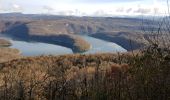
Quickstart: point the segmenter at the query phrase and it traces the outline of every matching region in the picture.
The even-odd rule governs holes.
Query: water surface
[[[49,44],[50,43],[35,42],[21,41],[12,39],[8,37],[4,37],[7,39],[11,41],[12,45],[12,46],[9,47],[11,48],[15,48],[20,50],[22,54],[22,55],[27,56],[31,56],[48,55],[58,55],[69,54],[73,54],[72,50],[69,48],[64,47],[59,45]],[[79,36],[81,37],[91,44],[91,46],[90,50],[87,51],[82,54],[86,54],[103,53],[110,53],[120,52],[124,52],[128,51],[126,50],[120,46],[115,43],[110,42],[99,39],[93,37],[87,36]]]
[[[57,45],[50,44],[46,43],[32,42],[19,41],[15,40],[10,40],[12,44],[13,45],[9,48],[16,48],[20,50],[24,56],[31,56],[46,55],[58,55],[67,54],[71,54],[73,53],[71,49]]]
[[[112,53],[119,52],[127,52],[127,50],[115,43],[111,42],[110,42],[103,40],[88,36],[80,36],[83,38],[88,42],[91,44],[91,49],[89,51],[85,52],[85,54],[89,54],[90,52],[90,54],[97,53],[109,53],[114,52]]]

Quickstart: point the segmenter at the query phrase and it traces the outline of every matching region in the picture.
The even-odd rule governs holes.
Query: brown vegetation
[[[4,47],[12,45],[10,42],[10,41],[4,39],[0,39],[0,46]]]
[[[149,26],[146,26],[148,22],[152,23],[151,22],[150,20],[144,20],[133,18],[105,18],[85,17],[74,17],[54,16],[49,16],[37,15],[37,18],[35,14],[33,18],[32,15],[16,15],[21,17],[19,19],[12,14],[10,15],[8,16],[10,20],[6,20],[7,16],[3,15],[1,16],[0,21],[0,32],[7,33],[14,36],[22,36],[19,38],[23,39],[23,34],[25,34],[26,38],[30,38],[33,36],[40,36],[35,38],[37,39],[44,36],[48,37],[49,36],[50,36],[54,37],[63,34],[67,34],[76,35],[74,34],[92,35],[95,37],[103,39],[109,41],[114,42],[120,45],[126,49],[130,51],[131,50],[139,49],[141,47],[145,46],[146,41],[145,36],[145,35],[149,36],[148,34],[144,34],[140,32],[141,28],[141,24],[143,21],[143,27],[147,29],[147,32],[151,27],[155,28],[157,27],[154,23]],[[51,42],[51,37],[47,40]],[[129,44],[129,42],[130,41],[133,43]],[[80,49],[81,47],[84,44],[81,44]],[[87,41],[86,44],[88,45]],[[79,48],[79,46],[76,47]],[[57,42],[59,41],[54,41]]]
[[[4,47],[0,47],[0,64],[1,62],[5,62],[18,58],[22,57],[21,56],[20,51],[16,49],[8,48]]]
[[[10,99],[16,100],[21,99],[41,99],[45,100],[68,99],[76,99],[83,100],[81,99],[90,100],[101,100],[105,99],[110,100],[131,100],[148,99],[161,100],[159,99],[168,100],[170,97],[169,93],[170,91],[169,85],[170,79],[170,68],[168,64],[170,60],[168,59],[169,55],[164,51],[160,54],[157,48],[152,51],[150,51],[154,49],[148,49],[139,55],[137,53],[133,56],[130,54],[107,54],[85,55],[74,55],[52,56],[30,57],[15,60],[0,64],[1,68],[0,72],[1,80],[0,95],[1,99],[11,100]],[[164,54],[164,56],[160,55]]]
[[[41,99],[44,100],[54,100],[59,99],[66,100],[70,99],[77,100],[170,100],[170,65],[170,49],[151,44],[147,49],[144,49],[138,53],[135,52],[123,54],[107,54],[85,55],[74,55],[52,56],[28,57],[12,60],[8,62],[0,63],[0,98],[6,100],[26,100],[24,99],[33,100]],[[85,30],[81,33],[86,33],[86,28],[92,33],[98,31],[100,32],[109,31],[104,34],[109,34],[109,38],[112,37],[111,39],[119,38],[124,44],[125,42],[130,43],[136,43],[128,38],[137,39],[133,37],[138,37],[139,35],[134,35],[126,36],[128,35],[123,33],[119,33],[113,34],[108,32],[112,32],[114,28],[112,23],[113,19],[118,25],[122,26],[122,21],[116,19],[108,18],[104,20],[90,18],[78,20],[74,18],[71,18],[72,22],[61,24],[66,21],[67,22],[69,21],[65,19],[57,21],[62,25],[66,25],[61,29],[64,33],[67,26],[69,27],[69,31],[72,30],[79,33],[79,29]],[[37,33],[42,30],[37,26],[36,28],[36,23],[40,23],[43,27],[44,20],[39,22],[27,23],[22,27],[26,25],[27,30],[34,31],[38,29]],[[50,29],[51,30],[41,29],[49,33],[55,30],[54,26],[49,25]],[[30,30],[27,26],[32,25],[30,24],[35,24],[35,30]],[[142,43],[145,42],[146,35],[142,35]],[[123,19],[123,23],[128,22],[127,19]],[[90,20],[90,24],[89,26],[85,22]],[[120,28],[122,29],[126,29],[126,25]],[[133,26],[131,23],[127,26]],[[104,21],[108,21],[105,25]],[[83,21],[84,25],[80,25]],[[7,27],[10,23],[6,23]],[[94,31],[94,27],[98,29]],[[91,23],[93,28],[91,29]],[[106,26],[106,28],[102,27]]]
[[[56,31],[58,23],[54,23],[53,21],[42,21],[45,23],[41,23],[41,21],[2,21],[2,23],[0,23],[0,26],[4,26],[0,31],[1,32],[4,34],[6,34],[11,37],[25,41],[32,41],[43,42],[48,43],[55,44],[67,47],[72,49],[74,53],[75,52],[82,52],[86,51],[90,49],[90,44],[82,38],[73,34],[59,33]],[[52,27],[56,30],[51,29],[51,27]],[[53,25],[51,26],[51,24],[55,24]],[[46,26],[47,24],[47,28]]]
[[[74,42],[73,47],[74,45],[73,51],[76,52],[84,52],[89,50],[91,46],[90,43],[89,43],[80,37],[78,36],[76,36],[74,34],[73,38]]]

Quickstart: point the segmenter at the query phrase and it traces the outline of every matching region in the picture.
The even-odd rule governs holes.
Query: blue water
[[[55,45],[47,43],[33,42],[29,42],[23,41],[13,40],[9,38],[6,38],[11,41],[12,45],[10,48],[15,48],[20,50],[22,54],[22,55],[27,56],[31,56],[48,55],[58,55],[69,54],[73,54],[72,50],[70,48],[62,47],[64,46]],[[90,50],[87,50],[89,51],[83,53],[83,54],[87,54],[102,53],[107,53],[114,52],[112,53],[119,52],[124,52],[128,51],[126,50],[120,46],[114,43],[105,41],[100,39],[95,38],[88,36],[80,36],[83,38],[88,42],[92,45],[91,46]]]
[[[99,53],[103,53],[118,52],[127,52],[127,50],[126,50],[122,47],[116,44],[117,43],[110,42],[95,38],[88,36],[80,36],[83,38],[88,42],[91,44],[91,49],[88,51],[84,53],[86,54],[90,54]]]
[[[57,45],[50,44],[46,43],[30,42],[11,40],[10,41],[12,42],[12,46],[9,48],[16,48],[20,50],[22,54],[22,55],[27,56],[31,56],[46,55],[58,55],[67,54],[71,54],[73,53],[71,49]]]

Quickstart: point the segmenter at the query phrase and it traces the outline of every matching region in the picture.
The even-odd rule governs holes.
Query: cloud
[[[121,7],[115,10],[117,11],[115,12],[120,13],[124,12],[125,13],[129,13],[133,11],[133,8],[127,8]]]
[[[13,8],[18,9],[20,9],[20,6],[16,4],[13,4]]]
[[[51,13],[56,10],[50,6],[44,5],[42,8],[46,11],[48,12],[46,13]]]
[[[153,9],[155,14],[156,14],[160,13],[160,9],[155,7],[154,9]]]
[[[139,8],[133,12],[136,13],[143,14],[147,14],[151,13],[152,10],[148,8]]]
[[[42,7],[44,8],[43,9],[51,11],[54,10],[52,7],[46,5]]]
[[[108,14],[117,15],[124,15],[147,14],[154,14],[154,12],[157,13],[164,13],[167,8],[166,0],[0,0],[0,11],[2,12],[21,11],[24,13],[46,13],[55,14],[56,12],[60,12],[69,11],[69,14],[76,14],[78,13],[74,13],[76,8],[77,9],[81,12],[85,13],[89,15],[93,14],[94,13],[100,15],[108,13]],[[137,6],[140,5],[142,6]]]
[[[12,4],[11,10],[16,11],[22,11],[23,9],[20,5],[16,4]]]
[[[122,7],[118,8],[117,7],[116,12],[124,12],[124,8]]]
[[[78,2],[78,3],[118,3],[118,2],[121,2],[121,3],[124,2],[125,3],[125,2],[135,2],[135,1],[143,1],[143,0],[74,0],[74,2]],[[73,0],[65,0],[65,1],[73,1]],[[63,0],[64,1],[64,0]]]
[[[126,8],[126,13],[130,13],[133,9],[132,8],[128,8],[127,10]]]

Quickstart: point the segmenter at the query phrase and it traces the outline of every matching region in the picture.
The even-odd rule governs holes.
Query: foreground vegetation
[[[0,76],[1,80],[0,85],[0,98],[4,100],[21,100],[28,99],[35,100],[39,99],[46,100],[54,100],[59,99],[66,100],[70,99],[89,100],[145,100],[170,100],[170,66],[169,67],[170,59],[170,55],[169,50],[160,48],[156,46],[152,46],[138,53],[114,54],[107,54],[85,55],[73,55],[55,56],[51,56],[29,57],[20,59],[0,64],[1,69],[0,72]]]

